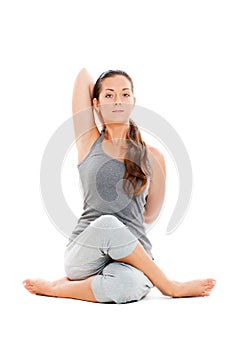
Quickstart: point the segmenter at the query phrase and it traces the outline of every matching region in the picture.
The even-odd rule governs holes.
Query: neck
[[[109,124],[107,124],[105,132],[105,139],[109,140],[110,141],[114,144],[117,144],[122,141],[120,140],[125,140],[129,129],[129,124],[113,123]]]

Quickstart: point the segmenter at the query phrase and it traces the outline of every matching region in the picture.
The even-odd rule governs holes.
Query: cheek
[[[113,104],[113,101],[106,99],[104,99],[100,97],[99,102],[99,106],[100,110],[104,111],[105,109],[112,108]]]
[[[107,103],[99,105],[100,111],[103,117],[109,116],[112,112],[113,107],[112,104]]]
[[[129,114],[130,114],[134,107],[134,104],[133,103],[129,103],[124,105],[124,110]]]
[[[103,110],[112,110],[113,108],[113,104],[111,103],[103,103],[99,105],[100,109]]]

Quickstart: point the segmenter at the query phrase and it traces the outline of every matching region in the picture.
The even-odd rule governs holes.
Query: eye
[[[130,94],[126,93],[125,94],[124,92],[123,97],[130,97]]]
[[[107,98],[112,98],[113,96],[114,95],[109,93],[104,96]]]

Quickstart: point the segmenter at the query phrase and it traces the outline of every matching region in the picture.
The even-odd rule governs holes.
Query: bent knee
[[[103,302],[109,302],[110,300],[118,304],[131,302],[140,300],[146,296],[150,291],[153,286],[146,276],[140,271],[130,265],[123,263],[119,263],[115,262],[106,266],[103,271],[103,275],[99,276],[99,284],[104,292],[105,298],[107,300],[100,300]]]
[[[96,228],[114,228],[123,227],[124,225],[118,218],[113,215],[107,214],[109,215],[102,215],[92,222],[91,225]]]

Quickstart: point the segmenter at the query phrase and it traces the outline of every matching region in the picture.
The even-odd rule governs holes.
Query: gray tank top
[[[95,141],[86,157],[77,165],[81,181],[83,198],[84,202],[83,207],[83,211],[71,235],[71,239],[82,232],[91,222],[100,216],[109,214],[115,216],[128,227],[130,231],[134,234],[143,246],[149,255],[153,258],[151,251],[152,245],[148,238],[146,237],[143,214],[149,187],[151,177],[149,177],[144,191],[129,198],[122,187],[125,170],[125,166],[123,162],[116,159],[105,153],[102,148],[102,142],[106,131],[102,130],[100,137]],[[153,174],[149,160],[147,162],[150,174]]]

